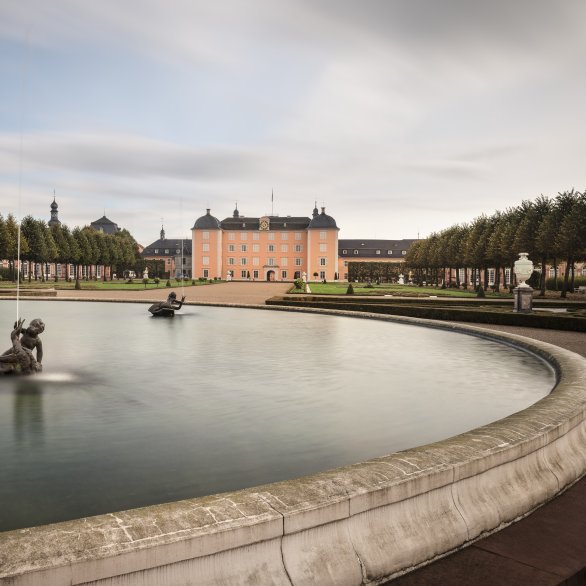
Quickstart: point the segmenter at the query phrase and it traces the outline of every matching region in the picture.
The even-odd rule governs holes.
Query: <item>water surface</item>
[[[20,314],[29,321],[37,316],[45,320],[43,374],[28,378],[0,377],[0,531],[220,492],[290,478],[386,454],[457,434],[523,409],[548,393],[555,383],[552,368],[532,354],[475,337],[412,326],[353,318],[245,309],[185,306],[173,319],[151,318],[146,304],[125,304],[23,301]],[[12,302],[0,301],[0,329],[8,349],[15,308]]]

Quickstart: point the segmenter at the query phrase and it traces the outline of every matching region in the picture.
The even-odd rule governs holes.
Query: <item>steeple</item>
[[[160,239],[163,240],[165,239],[165,233],[163,225],[161,227],[160,235]]]
[[[50,206],[51,212],[51,217],[48,223],[49,226],[56,225],[60,225],[61,223],[59,219],[58,218],[58,204],[56,203],[55,196],[55,190],[54,193],[54,197],[53,201]]]
[[[318,210],[317,205],[317,201],[315,201],[313,212],[313,218],[317,217],[319,213]]]
[[[240,216],[237,205],[237,203],[236,201],[235,208],[235,209],[233,213],[233,217],[235,218],[239,218]]]

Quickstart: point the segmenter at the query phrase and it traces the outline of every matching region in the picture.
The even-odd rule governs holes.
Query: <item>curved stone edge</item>
[[[446,440],[299,479],[239,491],[0,534],[0,584],[22,585],[43,584],[141,585],[190,584],[197,577],[197,584],[376,584],[435,559],[504,526],[529,513],[580,478],[586,470],[586,359],[560,348],[521,337],[443,322],[338,311],[312,310],[321,313],[422,325],[476,335],[519,346],[544,358],[556,369],[558,381],[554,392],[527,409],[496,422]]]

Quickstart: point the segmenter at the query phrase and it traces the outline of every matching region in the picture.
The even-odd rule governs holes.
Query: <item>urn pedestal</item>
[[[530,278],[533,271],[533,264],[528,258],[528,253],[519,253],[519,258],[514,264],[514,271],[520,285],[513,290],[514,298],[514,312],[531,312],[532,308],[533,290],[525,281]]]

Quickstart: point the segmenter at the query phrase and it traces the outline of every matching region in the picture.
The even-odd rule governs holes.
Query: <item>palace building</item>
[[[232,216],[221,221],[212,215],[208,208],[206,214],[197,219],[192,229],[192,273],[194,278],[213,278],[243,280],[289,281],[306,276],[308,280],[324,280],[332,281],[338,278],[338,229],[335,219],[325,213],[325,207],[320,212],[315,206],[312,217],[300,217],[267,215],[258,217],[241,216],[236,207]]]

